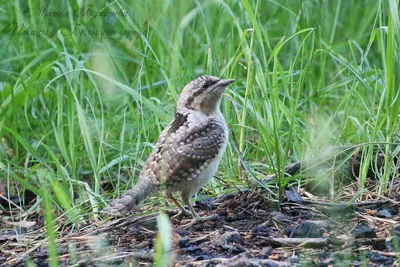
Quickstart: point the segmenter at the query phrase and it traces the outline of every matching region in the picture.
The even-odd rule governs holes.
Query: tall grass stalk
[[[48,176],[51,175],[43,171],[39,171],[38,178],[42,180],[42,185],[45,193],[43,195],[43,206],[44,218],[46,226],[46,232],[48,245],[49,255],[49,264],[51,267],[55,267],[59,266],[56,240],[57,236],[56,231],[57,231],[53,214],[54,208],[51,197],[48,193],[50,191],[50,187],[47,180],[53,178]]]

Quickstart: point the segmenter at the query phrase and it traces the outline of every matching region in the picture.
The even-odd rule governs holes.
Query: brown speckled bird
[[[166,195],[173,200],[180,210],[179,214],[191,215],[195,221],[210,219],[214,216],[199,217],[189,201],[196,194],[199,189],[212,179],[215,174],[228,142],[228,129],[225,120],[220,111],[220,102],[225,88],[234,81],[211,76],[203,76],[195,79],[185,86],[179,98],[174,119],[162,132],[152,152],[149,156],[139,176],[138,182],[119,199],[112,202],[103,212],[112,215],[118,215],[126,213],[135,207],[145,198],[153,192],[164,189],[166,190]],[[173,196],[173,192],[179,192],[184,203],[188,206],[190,213],[184,209],[180,203]]]

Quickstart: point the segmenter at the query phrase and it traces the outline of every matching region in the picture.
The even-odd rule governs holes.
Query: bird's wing
[[[221,123],[214,120],[211,120],[202,125],[194,127],[182,127],[183,129],[179,128],[181,134],[177,133],[175,138],[171,138],[173,141],[170,147],[166,150],[170,157],[170,161],[167,179],[166,182],[167,187],[177,185],[185,179],[189,181],[196,177],[214,158],[216,158],[225,142],[226,136],[224,127]]]
[[[146,170],[143,174],[148,177],[152,177],[156,181],[169,187],[176,185],[183,181],[182,179],[190,180],[194,178],[217,156],[225,142],[226,134],[224,126],[222,122],[212,119],[202,123],[188,123],[187,119],[182,115],[175,115],[175,119],[160,137],[155,149],[146,163]]]

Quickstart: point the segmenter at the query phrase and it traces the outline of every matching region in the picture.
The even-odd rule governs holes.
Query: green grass
[[[281,178],[288,163],[309,158],[329,149],[346,145],[362,146],[366,151],[360,171],[360,185],[364,185],[371,160],[373,144],[380,143],[389,151],[399,132],[400,25],[398,0],[378,1],[335,0],[297,1],[290,0],[164,1],[103,1],[79,0],[51,2],[47,11],[68,11],[70,15],[83,6],[92,5],[91,11],[124,11],[128,16],[113,17],[73,16],[52,17],[34,13],[50,1],[15,1],[4,3],[0,10],[1,33],[0,38],[0,178],[11,185],[9,195],[23,194],[26,189],[37,194],[45,211],[53,210],[67,218],[67,224],[96,218],[98,210],[133,184],[160,131],[168,124],[174,114],[174,106],[181,88],[196,76],[208,74],[236,79],[224,99],[222,109],[232,133],[230,143],[218,173],[218,178],[206,188],[208,193],[220,193],[238,186],[247,186],[273,172]],[[389,152],[385,158],[384,171],[379,174],[380,193],[387,192],[393,163]],[[14,24],[23,25],[25,30],[42,30],[47,33],[42,36],[18,34]],[[85,30],[115,30],[116,34],[101,37],[89,34],[80,34]],[[267,186],[280,197],[279,191],[287,180],[279,179],[278,184],[272,183]],[[109,191],[101,190],[104,183],[113,185]],[[244,160],[246,171],[240,169],[239,157]],[[78,29],[72,35],[70,25],[78,25]],[[48,224],[48,230],[54,229],[54,225]],[[54,241],[55,236],[49,234],[49,239]],[[48,216],[46,223],[55,218]]]

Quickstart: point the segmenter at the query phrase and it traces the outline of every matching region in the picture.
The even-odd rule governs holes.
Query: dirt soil
[[[389,198],[371,199],[347,205],[341,203],[316,201],[307,193],[297,202],[284,201],[279,207],[273,205],[265,196],[265,191],[257,189],[223,195],[213,199],[206,199],[196,203],[195,208],[202,215],[219,214],[218,219],[190,225],[191,219],[182,218],[173,220],[173,250],[170,254],[171,266],[397,266],[396,247],[400,235],[399,218],[399,203],[393,197]],[[59,259],[62,266],[152,266],[157,229],[157,220],[158,212],[149,213],[148,207],[143,206],[137,213],[124,218],[110,220],[103,218],[92,224],[81,225],[79,229],[57,228],[59,235],[57,240]],[[29,216],[25,221],[11,222],[0,218],[0,266],[26,266],[30,261],[39,266],[48,266],[48,251],[46,245],[45,229],[42,217]],[[168,210],[169,215],[175,214],[176,210]],[[56,225],[64,225],[62,221],[58,221]],[[290,196],[293,192],[289,192],[285,195]]]

